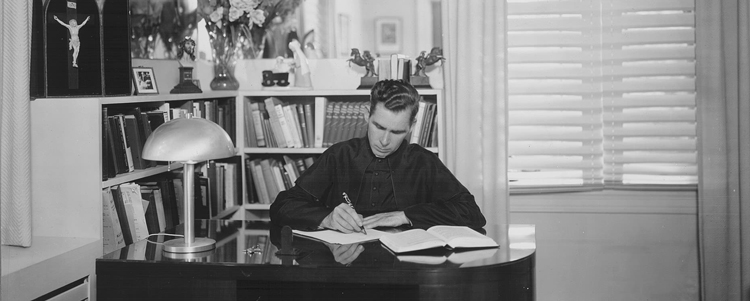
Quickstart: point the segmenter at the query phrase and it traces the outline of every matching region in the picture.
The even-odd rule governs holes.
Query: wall
[[[664,192],[609,191],[603,192],[520,195],[512,195],[510,199],[511,207],[510,219],[512,223],[535,224],[537,244],[536,292],[539,300],[699,300],[696,193],[691,191],[677,192]]]

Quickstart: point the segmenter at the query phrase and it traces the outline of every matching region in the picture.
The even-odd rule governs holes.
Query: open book
[[[420,229],[414,229],[382,236],[379,240],[394,253],[401,253],[433,248],[440,247],[447,247],[452,249],[463,248],[481,248],[498,247],[498,244],[491,238],[477,232],[468,227],[462,226],[434,226],[426,230]]]
[[[442,264],[448,262],[459,265],[491,257],[497,252],[498,248],[484,248],[480,249],[468,249],[456,252],[457,251],[445,251],[433,252],[427,251],[421,252],[419,251],[406,253],[402,255],[400,254],[396,256],[399,261],[406,262],[424,264],[434,264],[432,265]]]

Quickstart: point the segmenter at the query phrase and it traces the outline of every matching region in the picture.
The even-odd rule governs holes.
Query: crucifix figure
[[[72,58],[73,58],[72,62],[72,66],[78,68],[77,62],[77,58],[79,54],[80,47],[79,30],[82,27],[86,24],[90,17],[88,17],[79,25],[73,17],[69,22],[69,24],[66,24],[60,20],[56,15],[54,18],[57,22],[66,27],[69,31],[70,35],[69,46],[69,50],[73,50]]]

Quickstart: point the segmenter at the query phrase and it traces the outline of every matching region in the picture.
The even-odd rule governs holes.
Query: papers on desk
[[[377,240],[388,233],[373,229],[367,229],[367,234],[361,233],[352,233],[346,234],[338,231],[330,230],[307,231],[293,230],[293,233],[297,235],[314,239],[329,243],[340,244],[348,244],[365,242]]]

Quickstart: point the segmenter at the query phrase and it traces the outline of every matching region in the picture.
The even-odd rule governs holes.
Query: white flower
[[[257,0],[230,0],[230,6],[236,8],[245,12],[249,12],[256,7],[259,3]]]
[[[232,22],[233,22],[240,18],[244,14],[244,10],[239,9],[233,6],[229,8],[229,21]]]
[[[265,20],[265,15],[263,10],[257,9],[259,10],[253,10],[249,12],[248,16],[251,22],[257,24],[255,25],[261,26]]]
[[[224,9],[223,7],[219,7],[209,15],[212,22],[219,24],[221,23],[219,22],[222,18],[224,13]]]

